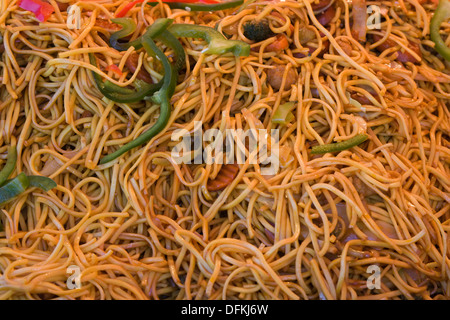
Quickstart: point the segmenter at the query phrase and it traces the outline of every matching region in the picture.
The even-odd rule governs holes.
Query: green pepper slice
[[[221,1],[220,3],[214,4],[187,3],[179,2],[168,2],[162,1],[166,4],[172,9],[183,9],[189,11],[216,11],[223,10],[236,7],[244,3],[244,0],[233,0],[231,1]],[[146,3],[152,6],[155,6],[159,4],[159,2],[148,2]]]
[[[163,65],[164,73],[163,83],[160,89],[153,95],[153,100],[161,105],[159,117],[152,127],[134,140],[126,144],[114,152],[104,157],[100,160],[100,164],[104,164],[113,160],[132,149],[147,142],[164,129],[168,122],[171,113],[170,96],[174,91],[176,84],[176,70],[173,68],[165,54],[158,48],[152,38],[152,26],[150,26],[146,33],[142,37],[142,45],[149,55],[156,55]],[[168,43],[175,48],[178,44],[172,43],[169,36]],[[179,41],[174,38],[177,42]]]
[[[14,170],[17,160],[17,151],[15,146],[12,146],[8,148],[8,154],[6,163],[2,170],[0,172],[0,186],[7,180]]]
[[[43,176],[37,176],[31,175],[33,176],[28,176],[29,182],[30,187],[36,187],[41,189],[45,191],[48,191],[56,187],[57,185],[55,181],[47,177]]]
[[[122,29],[110,35],[110,45],[114,48],[119,51],[124,51],[128,50],[133,45],[137,51],[142,48],[141,37],[139,37],[132,42],[124,43],[119,42],[119,39],[123,38],[130,35],[134,33],[137,27],[133,19],[129,18],[118,18],[114,19],[111,19],[111,21],[122,26]],[[160,35],[164,31],[173,23],[173,19],[162,18],[156,20],[153,25],[152,32],[152,37],[154,38]]]
[[[450,19],[450,0],[440,0],[437,8],[434,13],[430,23],[430,33],[431,39],[435,44],[435,48],[438,53],[444,58],[450,62],[450,48],[446,45],[441,36],[439,32],[441,24],[448,19]]]
[[[109,42],[112,47],[120,51],[126,51],[130,46],[134,46],[137,50],[142,47],[139,38],[131,42],[125,43],[119,43],[119,39],[126,37],[134,33],[136,29],[136,24],[133,19],[127,18],[116,18],[111,20],[112,22],[121,25],[122,29],[111,34]]]
[[[149,84],[144,81],[136,79],[134,83],[135,89],[124,88],[114,84],[109,81],[104,82],[101,76],[95,72],[92,72],[95,82],[99,90],[104,96],[113,101],[123,103],[131,103],[138,102],[160,89],[162,85],[162,81],[155,84]],[[97,67],[95,56],[91,52],[89,55],[90,62],[92,65]]]
[[[336,152],[346,150],[351,148],[360,144],[368,139],[368,135],[366,134],[358,134],[352,138],[348,139],[348,140],[337,143],[328,144],[315,146],[312,149],[311,153],[316,154],[322,154]]]
[[[29,185],[29,180],[27,176],[23,172],[19,174],[19,175],[12,179],[8,181],[1,187],[0,188],[0,205],[5,203],[6,202],[19,195],[27,189]]]
[[[222,54],[228,52],[232,52],[236,56],[249,56],[250,52],[250,45],[240,40],[229,40],[219,32],[213,28],[205,26],[190,24],[174,24],[167,29],[176,37],[202,38],[208,42],[208,47],[202,52],[209,54]]]
[[[14,178],[6,181],[0,188],[0,205],[1,205],[19,195],[25,191],[29,187],[37,187],[45,191],[49,191],[57,186],[56,182],[51,179],[47,177],[41,176],[28,176],[22,172]]]
[[[134,81],[135,90],[128,88],[121,87],[108,81],[104,82],[99,74],[93,72],[94,79],[99,90],[105,97],[116,102],[125,103],[131,103],[138,102],[151,95],[161,88],[163,82],[161,81],[155,84],[150,84],[138,79]],[[134,32],[136,28],[136,26],[133,20],[128,18],[118,18],[113,21],[123,26],[123,29],[111,35],[110,44],[117,49],[126,50],[131,46],[138,48],[142,47],[141,38],[127,44],[121,44],[117,40]],[[157,19],[153,25],[147,31],[150,37],[159,37],[173,21],[172,19],[163,19]],[[93,54],[89,54],[90,63],[95,66],[97,66],[95,58]],[[184,54],[182,56],[184,60]]]

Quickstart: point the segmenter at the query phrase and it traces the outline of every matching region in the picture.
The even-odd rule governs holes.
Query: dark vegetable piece
[[[244,27],[244,36],[250,40],[257,42],[260,42],[265,40],[271,37],[275,36],[275,34],[270,28],[269,24],[267,20],[264,19],[260,21],[250,21],[244,24],[243,29]]]
[[[176,58],[175,66],[178,70],[184,65],[185,59],[185,54],[184,49],[180,43],[166,30],[172,23],[174,19],[157,19],[152,28],[152,37],[160,41],[165,45],[172,48],[175,52]],[[130,46],[134,46],[136,50],[142,48],[141,37],[129,43],[120,43],[119,40],[132,34],[136,29],[136,25],[132,19],[129,18],[113,19],[113,21],[122,25],[123,29],[111,35],[110,41],[110,45],[121,52],[127,50]]]
[[[311,153],[314,154],[322,154],[341,151],[349,149],[360,144],[368,139],[368,135],[366,134],[358,134],[352,138],[348,140],[337,143],[328,144],[315,146],[312,149]]]
[[[358,92],[352,92],[350,95],[351,98],[359,102],[360,104],[365,105],[373,105],[373,104],[370,99],[366,96]],[[373,90],[368,89],[367,91],[379,102],[380,102],[380,98],[378,94]]]

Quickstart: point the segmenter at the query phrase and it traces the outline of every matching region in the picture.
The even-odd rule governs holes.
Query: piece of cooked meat
[[[278,65],[274,68],[268,70],[267,77],[269,83],[272,87],[274,90],[279,91],[281,87],[282,83],[283,77],[286,67],[285,65]],[[289,90],[293,84],[297,82],[298,78],[297,74],[293,68],[290,68],[286,76],[286,80],[284,86],[284,90]]]

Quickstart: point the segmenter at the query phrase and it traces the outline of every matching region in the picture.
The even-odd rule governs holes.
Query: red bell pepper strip
[[[118,75],[118,76],[122,76],[123,74],[122,72],[117,65],[113,64],[109,65],[106,69],[107,71],[111,71]]]
[[[270,44],[266,46],[265,51],[268,52],[275,51],[279,51],[287,49],[289,47],[289,43],[285,35],[281,34],[278,34],[276,37],[275,41]]]
[[[179,3],[194,4],[198,3],[199,4],[216,4],[221,3],[221,1],[213,0],[165,0],[162,2],[167,3]],[[123,17],[137,4],[142,3],[145,1],[143,0],[135,0],[126,5],[123,9],[116,14],[116,17],[119,18]],[[148,4],[154,4],[158,2],[156,2],[151,2]]]
[[[136,0],[129,3],[120,11],[116,14],[116,17],[119,18],[123,17],[137,4],[142,3],[145,1],[143,0]]]
[[[35,14],[36,17],[39,21],[44,22],[50,17],[55,10],[54,10],[53,6],[48,3],[38,0],[20,0],[19,3],[19,7],[23,9],[31,12]]]

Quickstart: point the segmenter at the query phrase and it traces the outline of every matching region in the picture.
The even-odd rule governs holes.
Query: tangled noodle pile
[[[136,5],[127,14],[138,26],[128,42],[138,37],[159,18],[172,18],[174,25],[182,23],[210,26],[231,39],[250,43],[250,56],[204,54],[205,40],[179,37],[186,54],[171,101],[172,112],[167,126],[149,142],[131,150],[111,162],[99,164],[101,158],[143,134],[159,117],[160,105],[149,99],[131,103],[117,103],[103,96],[93,78],[92,70],[115,84],[126,87],[140,75],[155,83],[164,77],[159,61],[142,50],[118,51],[110,46],[109,36],[122,28],[111,20],[129,1],[48,1],[55,11],[47,21],[39,22],[33,14],[20,8],[17,0],[0,1],[1,62],[0,67],[0,169],[6,163],[8,147],[16,145],[18,157],[13,177],[20,173],[50,177],[58,185],[48,192],[32,187],[0,207],[3,228],[0,234],[0,299],[450,299],[450,63],[434,51],[429,25],[437,3],[414,0],[384,1],[343,0],[247,1],[241,6],[224,10],[200,12],[171,8],[165,3]],[[194,130],[194,121],[202,121],[202,129],[280,129],[280,168],[275,175],[262,175],[259,164],[240,163],[234,179],[222,190],[208,190],[207,183],[221,174],[222,164],[176,164],[170,152],[178,142],[170,138],[177,129]],[[318,155],[310,153],[313,146],[345,141],[365,132],[369,139],[350,149]],[[380,27],[360,29],[361,16],[371,4],[380,8]],[[273,113],[288,102],[295,102],[290,121],[273,123]],[[263,21],[270,37],[251,40],[246,25]],[[81,29],[68,28],[68,4],[81,8]],[[81,272],[81,288],[68,289],[69,266],[77,266]],[[367,285],[372,264],[381,271],[381,286],[370,289]],[[441,34],[449,34],[450,24],[444,22]],[[171,60],[174,53],[157,42]],[[95,54],[98,66],[90,63],[89,54]]]

